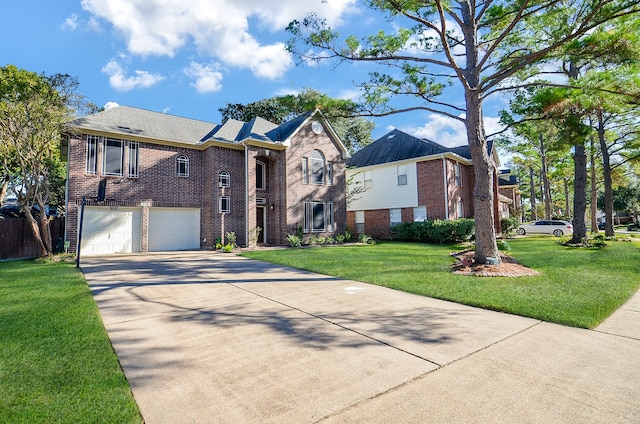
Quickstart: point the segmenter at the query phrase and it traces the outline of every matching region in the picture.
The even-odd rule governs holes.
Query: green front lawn
[[[70,263],[37,263],[33,261],[0,262],[0,423],[141,423],[142,419],[102,323],[95,303],[81,273]]]
[[[385,242],[372,245],[359,245],[306,249],[266,250],[247,252],[244,256],[348,279],[380,285],[412,293],[515,314],[576,327],[594,328],[626,301],[640,286],[640,242],[609,242],[606,248],[597,251],[562,247],[553,237],[528,238],[509,240],[512,250],[510,254],[523,265],[541,272],[540,276],[512,278],[500,277],[484,278],[451,274],[451,266],[454,260],[449,255],[461,247],[399,242]]]

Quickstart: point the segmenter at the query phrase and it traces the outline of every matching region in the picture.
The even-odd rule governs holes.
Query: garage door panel
[[[85,207],[81,249],[83,255],[91,255],[121,253],[130,253],[140,251],[140,232],[141,212],[139,208],[120,208],[113,210],[106,207]]]
[[[200,248],[200,209],[190,208],[151,208],[149,211],[149,251],[191,250]]]

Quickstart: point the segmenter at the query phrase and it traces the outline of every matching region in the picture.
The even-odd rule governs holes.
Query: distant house
[[[321,235],[344,231],[346,223],[345,162],[350,156],[343,144],[319,111],[310,112],[280,126],[259,118],[246,122],[231,120],[221,125],[124,106],[120,106],[74,121],[70,127],[68,137],[68,162],[66,239],[76,248],[82,221],[81,246],[83,255],[213,248],[217,239],[224,240],[226,232],[235,232],[239,246],[262,244],[283,245],[287,234],[299,231]],[[82,220],[81,215],[83,200],[85,205]]]
[[[475,178],[471,154],[469,146],[448,148],[432,141],[418,138],[395,129],[354,154],[347,162],[347,178],[354,187],[363,187],[366,191],[348,202],[347,222],[350,229],[378,238],[390,238],[389,229],[391,225],[403,222],[423,221],[434,219],[452,219],[474,217],[473,195]],[[499,159],[492,143],[488,144],[489,153],[496,167],[500,166]],[[496,226],[499,232],[501,204],[496,200],[495,205]],[[499,199],[497,172],[494,176],[494,198]]]
[[[521,191],[515,175],[512,175],[510,169],[500,169],[498,178],[501,212],[501,217],[507,218],[510,217],[515,217],[522,221],[522,208]]]

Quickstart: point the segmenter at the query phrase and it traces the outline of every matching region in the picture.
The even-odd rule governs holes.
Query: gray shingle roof
[[[412,136],[397,129],[395,129],[380,138],[352,155],[351,159],[347,160],[347,165],[353,167],[361,167],[374,165],[441,154],[448,153],[453,153],[469,160],[472,160],[470,147],[466,145],[448,148],[428,139],[422,139]],[[488,142],[488,151],[491,152],[492,147],[492,143]]]
[[[171,141],[192,144],[197,144],[216,124],[207,122],[126,106],[117,106],[87,117],[79,118],[71,122],[71,126],[78,129],[101,131],[120,135],[124,137],[133,135],[153,139]]]
[[[436,143],[429,140],[424,140],[414,137],[399,130],[395,129],[355,153],[354,153],[347,163],[348,166],[361,167],[427,156],[445,153],[449,151],[446,148]]]

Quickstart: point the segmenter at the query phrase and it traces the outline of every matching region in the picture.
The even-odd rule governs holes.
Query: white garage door
[[[149,211],[149,222],[148,245],[149,251],[168,251],[200,249],[200,209],[182,208],[151,208]]]
[[[108,207],[90,207],[85,207],[82,233],[81,250],[81,255],[92,255],[140,252],[140,234],[141,212],[140,208],[119,208],[113,211]]]

